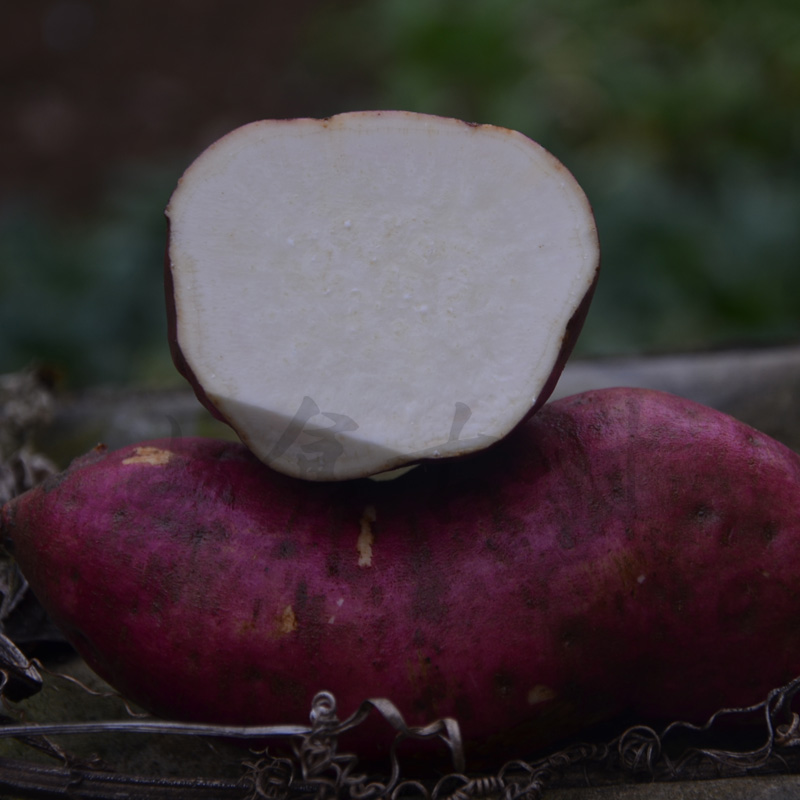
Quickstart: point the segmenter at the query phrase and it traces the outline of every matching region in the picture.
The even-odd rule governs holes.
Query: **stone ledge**
[[[800,796],[800,776],[788,775],[783,776],[747,777],[702,781],[686,781],[671,783],[655,783],[595,788],[552,789],[544,793],[543,800],[798,800]]]
[[[652,388],[670,392],[726,412],[800,452],[800,346],[791,347],[678,355],[574,361],[567,365],[553,395],[553,399],[589,389],[617,386]],[[213,419],[188,388],[154,391],[146,391],[133,387],[120,389],[92,389],[79,394],[59,398],[53,427],[48,429],[42,448],[62,465],[101,441],[113,448],[145,439],[182,435],[201,435],[236,438],[229,428]]]

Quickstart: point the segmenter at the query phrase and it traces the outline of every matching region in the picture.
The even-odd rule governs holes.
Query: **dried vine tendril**
[[[791,711],[791,704],[800,687],[800,677],[771,692],[763,702],[749,707],[719,710],[702,726],[684,722],[673,722],[659,732],[648,726],[634,725],[610,741],[598,744],[579,743],[534,761],[517,760],[506,762],[496,775],[469,776],[458,771],[445,776],[432,786],[424,781],[402,778],[396,757],[392,756],[392,775],[387,781],[372,780],[355,771],[356,757],[335,752],[338,735],[363,721],[365,707],[340,726],[330,712],[331,697],[326,693],[320,694],[322,715],[316,731],[307,736],[294,751],[303,778],[295,780],[295,765],[284,766],[284,782],[276,781],[278,762],[267,758],[250,766],[251,799],[293,800],[304,795],[313,795],[316,800],[366,800],[412,798],[427,800],[540,800],[547,790],[567,774],[581,769],[586,779],[596,778],[639,779],[675,780],[686,777],[692,767],[698,777],[704,765],[711,767],[715,774],[757,773],[773,761],[781,758],[786,749],[800,747],[800,715]],[[760,746],[747,750],[731,750],[709,747],[684,747],[677,758],[667,754],[673,741],[688,733],[709,733],[723,717],[752,717],[762,714],[765,739]],[[267,775],[268,791],[258,787],[262,775]]]
[[[366,700],[353,715],[340,722],[334,696],[322,691],[313,700],[309,725],[250,726],[246,727],[192,724],[148,719],[71,723],[21,723],[0,719],[0,737],[15,737],[32,745],[46,736],[91,732],[118,733],[158,733],[176,735],[236,737],[244,739],[284,738],[290,742],[290,755],[277,757],[265,751],[242,762],[243,774],[239,783],[211,778],[167,779],[104,772],[77,764],[61,750],[50,752],[66,765],[56,769],[0,758],[0,788],[14,791],[17,796],[116,798],[122,788],[131,800],[230,798],[241,800],[358,800],[541,800],[547,789],[580,769],[585,779],[608,783],[610,778],[672,780],[686,776],[699,777],[704,765],[718,774],[757,773],[800,746],[800,715],[790,707],[800,687],[800,677],[770,693],[763,702],[746,708],[721,709],[702,726],[681,722],[670,723],[660,733],[647,726],[635,725],[607,743],[577,743],[537,760],[510,760],[493,775],[466,775],[459,727],[453,719],[443,719],[421,727],[408,727],[398,709],[387,699]],[[378,713],[397,731],[390,753],[390,775],[376,777],[359,770],[357,754],[338,752],[339,737],[360,725],[373,713]],[[439,740],[449,751],[454,770],[434,783],[403,775],[396,750],[399,743],[408,738]],[[682,745],[684,737],[710,734],[723,717],[761,717],[764,738],[761,744],[747,751]],[[74,795],[76,783],[82,787],[80,795]],[[678,755],[669,754],[678,744]]]
[[[250,797],[277,800],[299,794],[312,794],[319,800],[345,796],[355,800],[374,800],[398,796],[412,786],[410,782],[401,783],[401,772],[396,747],[405,739],[439,739],[449,748],[456,771],[464,769],[463,748],[458,724],[453,719],[442,719],[423,727],[409,727],[395,705],[383,698],[371,699],[363,702],[356,712],[346,720],[340,722],[336,712],[336,700],[330,692],[320,692],[314,697],[310,717],[312,725],[311,731],[294,742],[293,750],[299,773],[298,781],[294,765],[284,759],[263,759],[255,764],[247,764],[252,769],[247,779],[253,788]],[[338,752],[338,740],[341,735],[363,723],[372,712],[378,712],[397,732],[390,751],[391,770],[388,779],[372,777],[357,770],[358,760],[357,755]],[[276,784],[276,776],[282,772],[286,779],[282,788]],[[418,788],[423,792],[428,792],[420,783]]]

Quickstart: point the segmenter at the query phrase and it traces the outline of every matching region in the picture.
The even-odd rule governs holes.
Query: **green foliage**
[[[314,43],[320,62],[332,65],[331,84],[366,76],[370,87],[350,99],[353,107],[392,107],[453,116],[515,128],[537,140],[564,161],[585,188],[597,214],[605,271],[578,352],[600,354],[652,350],[669,350],[782,340],[800,336],[800,11],[796,0],[700,0],[371,0],[321,20]]]
[[[587,355],[698,348],[799,339],[800,333],[800,5],[794,0],[454,0],[355,0],[318,5],[302,48],[286,72],[300,94],[316,97],[305,112],[316,117],[356,108],[402,108],[516,128],[543,144],[573,171],[595,207],[603,253],[603,275],[577,353]],[[174,376],[166,348],[161,276],[165,228],[162,213],[180,168],[139,166],[122,175],[95,218],[67,226],[30,207],[0,209],[0,370],[16,369],[34,358],[64,366],[73,383],[166,379]]]
[[[178,174],[175,170],[138,165],[118,174],[97,216],[82,221],[57,219],[32,206],[16,206],[0,214],[0,366],[4,372],[19,369],[31,363],[45,363],[63,371],[68,385],[102,382],[147,381],[162,382],[173,377],[166,341],[166,325],[162,275],[166,228],[163,210]]]

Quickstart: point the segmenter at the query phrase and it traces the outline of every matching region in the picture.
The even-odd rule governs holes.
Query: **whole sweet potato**
[[[555,401],[495,448],[457,463],[426,465],[395,481],[312,485],[271,472],[238,444],[200,439],[156,441],[114,452],[99,449],[74,463],[69,470],[2,508],[2,529],[36,594],[92,667],[126,695],[159,714],[185,719],[247,723],[304,722],[315,691],[330,689],[347,715],[366,697],[388,696],[412,724],[452,715],[460,721],[470,755],[520,756],[571,731],[621,712],[700,720],[719,707],[750,704],[800,671],[800,457],[728,416],[667,394],[617,388]]]

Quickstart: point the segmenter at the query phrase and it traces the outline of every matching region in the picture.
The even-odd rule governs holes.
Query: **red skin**
[[[720,707],[752,704],[800,672],[800,457],[775,441],[718,412],[663,393],[619,389],[590,392],[550,404],[495,448],[459,462],[424,465],[395,482],[307,483],[272,472],[238,444],[200,439],[163,440],[145,445],[172,453],[165,464],[148,463],[147,450],[96,451],[75,462],[68,471],[3,507],[1,527],[35,593],[92,667],[128,697],[167,717],[235,723],[304,723],[316,690],[333,691],[343,718],[367,697],[389,697],[413,725],[452,715],[459,720],[472,758],[519,758],[595,721],[627,711],[643,716],[701,720]],[[371,565],[356,543],[373,515]],[[353,742],[371,753],[375,742]]]

